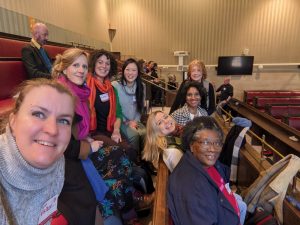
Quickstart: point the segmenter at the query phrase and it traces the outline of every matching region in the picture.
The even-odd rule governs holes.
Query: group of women
[[[160,155],[171,173],[168,181],[167,203],[174,224],[221,224],[236,225],[244,223],[246,212],[246,205],[240,196],[232,192],[229,185],[230,172],[229,168],[218,161],[223,145],[223,134],[221,129],[213,117],[209,116],[215,111],[215,99],[213,85],[206,80],[207,75],[204,63],[198,60],[194,60],[189,64],[188,71],[188,79],[181,84],[169,116],[161,111],[157,111],[150,114],[147,123],[147,133],[143,155],[144,160],[150,161],[157,167]],[[181,146],[173,137],[181,137]]]
[[[137,158],[140,142],[137,136],[145,130],[140,122],[144,96],[144,88],[140,80],[137,63],[134,59],[130,59],[124,64],[122,80],[113,87],[110,81],[110,77],[115,74],[117,66],[116,62],[110,53],[104,50],[98,50],[89,55],[83,50],[71,48],[67,50],[61,55],[57,55],[52,70],[52,80],[39,79],[26,81],[16,94],[16,104],[14,110],[7,116],[8,120],[2,124],[0,147],[1,156],[0,217],[1,224],[102,224],[140,224],[135,210],[134,188],[132,177],[132,167]],[[122,102],[127,108],[122,112],[117,89],[127,103]],[[121,129],[128,136],[132,145],[128,144],[121,134]],[[136,105],[137,113],[133,110]],[[89,65],[91,73],[88,73]],[[124,94],[128,95],[127,100]]]
[[[201,221],[206,224],[239,224],[239,209],[235,199],[227,186],[228,176],[226,168],[217,161],[222,147],[223,133],[213,118],[208,116],[212,114],[215,108],[213,87],[206,79],[206,71],[203,63],[195,59],[189,66],[189,81],[182,82],[170,116],[158,111],[149,115],[146,128],[141,122],[145,98],[145,87],[141,80],[141,69],[135,59],[126,60],[122,69],[122,78],[118,81],[110,82],[110,77],[116,73],[117,64],[111,54],[104,50],[97,50],[89,55],[83,50],[71,48],[56,57],[52,70],[52,80],[42,79],[26,81],[17,91],[15,97],[15,107],[2,122],[0,140],[0,224],[50,224],[54,225],[73,224],[140,224],[135,209],[135,188],[133,184],[132,173],[133,166],[141,157],[157,166],[160,153],[171,173],[168,192],[168,204],[174,224],[197,224]],[[182,149],[169,135],[182,137]],[[181,102],[182,92],[185,97]]]

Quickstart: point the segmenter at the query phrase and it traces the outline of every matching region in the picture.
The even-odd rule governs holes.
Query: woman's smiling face
[[[62,156],[69,143],[71,135],[71,127],[74,114],[74,104],[72,98],[65,93],[61,93],[52,87],[48,86],[42,86],[31,89],[26,95],[19,109],[19,111],[10,115],[10,124],[11,130],[19,150],[24,159],[31,165],[34,167],[42,169],[50,166]]]
[[[95,66],[95,74],[96,78],[102,81],[107,77],[110,71],[111,66],[110,59],[105,55],[101,55],[97,60]]]
[[[155,117],[155,123],[159,130],[161,136],[165,136],[170,134],[171,133],[175,130],[175,123],[176,123],[174,119],[170,116],[162,112],[158,112]]]

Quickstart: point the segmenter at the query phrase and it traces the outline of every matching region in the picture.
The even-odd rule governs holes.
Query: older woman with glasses
[[[192,120],[196,117],[202,116],[206,116],[208,115],[206,109],[205,111],[206,101],[206,92],[199,82],[194,81],[190,81],[186,86],[183,91],[183,96],[185,96],[185,102],[186,102],[183,106],[172,113],[171,115],[179,125],[185,126],[186,123]]]
[[[213,117],[203,117],[199,117],[188,123],[184,129],[182,137],[182,146],[186,152],[181,159],[177,166],[170,175],[168,187],[167,200],[171,215],[175,225],[182,224],[196,225],[197,224],[211,224],[236,225],[240,225],[240,212],[237,201],[229,187],[229,169],[219,162],[218,159],[222,149],[223,141],[223,133]]]

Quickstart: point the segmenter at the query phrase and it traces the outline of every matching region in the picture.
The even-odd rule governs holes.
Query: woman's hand
[[[103,141],[96,141],[98,140],[90,142],[90,144],[92,152],[97,152],[99,149],[100,148],[103,146]]]
[[[120,135],[120,130],[118,129],[114,129],[114,130],[111,136],[111,139],[117,143],[122,142],[121,133]]]
[[[134,121],[129,121],[128,124],[128,126],[134,129],[137,129],[138,127],[138,123],[137,122],[133,120]]]

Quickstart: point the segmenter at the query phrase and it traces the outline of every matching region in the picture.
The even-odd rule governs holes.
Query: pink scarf
[[[77,135],[76,139],[80,140],[84,139],[88,135],[90,126],[90,113],[88,105],[88,98],[90,94],[90,89],[84,84],[80,86],[77,85],[72,82],[68,79],[67,79],[65,75],[60,75],[57,80],[65,86],[69,88],[76,98],[76,103],[75,112],[82,117],[81,121],[77,122],[76,125]]]

